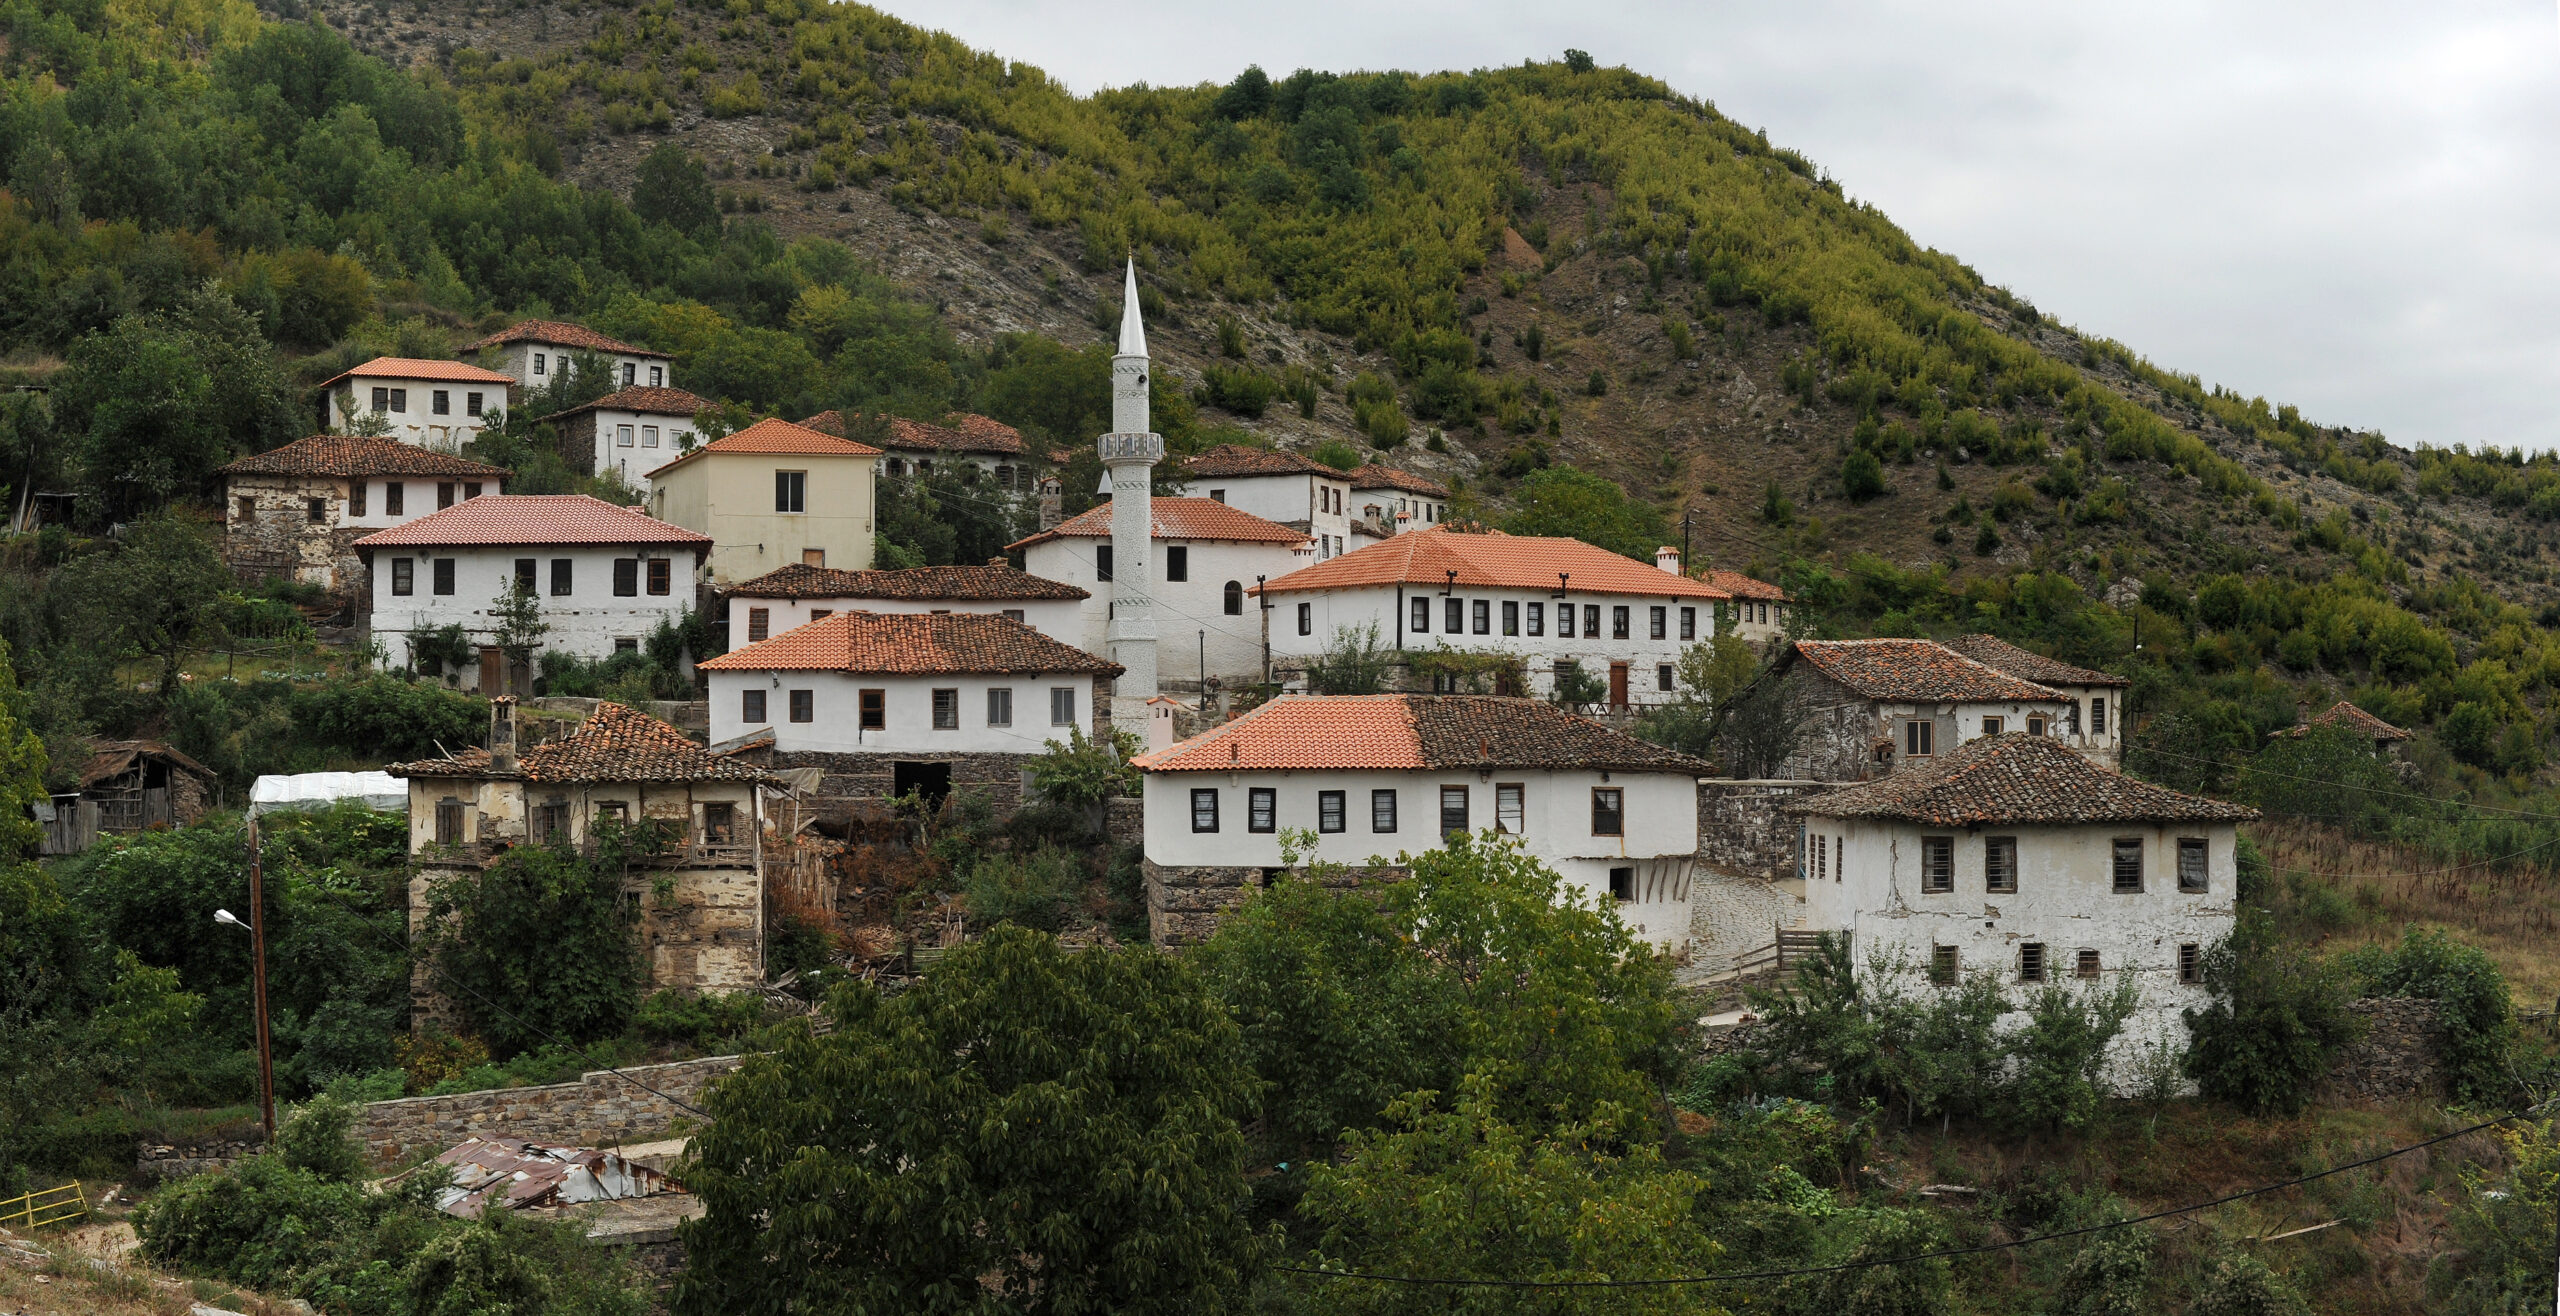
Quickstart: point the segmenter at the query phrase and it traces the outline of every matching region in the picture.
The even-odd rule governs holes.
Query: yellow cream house
[[[776,419],[767,419],[700,447],[648,473],[650,515],[713,539],[708,564],[713,584],[723,586],[749,580],[791,563],[861,571],[873,563],[876,448]]]

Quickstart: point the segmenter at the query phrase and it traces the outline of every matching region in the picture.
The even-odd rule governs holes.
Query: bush
[[[634,1021],[641,1035],[655,1041],[686,1043],[707,1054],[727,1047],[766,1022],[768,1011],[763,996],[757,992],[713,993],[683,993],[663,988],[647,997],[637,1010]]]
[[[591,856],[556,846],[519,846],[480,871],[454,874],[437,882],[428,893],[427,928],[419,940],[439,986],[471,1029],[507,1054],[548,1041],[586,1042],[620,1032],[635,1012],[643,972],[635,932],[639,910],[622,894],[629,860],[657,849],[663,840],[646,824],[627,829],[603,828]]]
[[[354,1229],[364,1214],[365,1191],[359,1186],[291,1165],[280,1155],[260,1154],[243,1159],[228,1171],[193,1176],[161,1189],[136,1212],[135,1224],[143,1255],[155,1265],[185,1273],[215,1276],[258,1288],[281,1289],[328,1258],[339,1238]]]
[[[309,1102],[278,1127],[273,1151],[291,1168],[312,1173],[325,1180],[343,1183],[361,1181],[367,1169],[361,1148],[350,1134],[357,1111],[353,1104],[326,1094]]]
[[[2254,1116],[2299,1112],[2340,1047],[2356,1037],[2359,1024],[2346,1010],[2347,994],[2332,967],[2313,960],[2301,947],[2277,939],[2262,915],[2244,913],[2236,932],[2204,953],[2202,980],[2215,999],[2205,1009],[2182,1012],[2193,1040],[2183,1069],[2206,1096],[2225,1101]]]
[[[2362,946],[2342,955],[2340,966],[2359,995],[2408,997],[2438,1001],[2443,1028],[2442,1061],[2455,1098],[2474,1103],[2493,1103],[2505,1097],[2515,1081],[2508,1060],[2518,1038],[2512,998],[2496,964],[2479,948],[2455,942],[2440,931],[2411,926],[2396,947]]]
[[[1840,476],[1843,492],[1852,502],[1867,502],[1888,492],[1880,459],[1871,451],[1859,449],[1851,452],[1843,463]]]
[[[974,922],[985,925],[1015,924],[1045,932],[1056,932],[1065,925],[1085,887],[1085,875],[1076,855],[1056,848],[1043,848],[1026,855],[991,854],[981,857],[971,868],[964,884],[969,908]]]

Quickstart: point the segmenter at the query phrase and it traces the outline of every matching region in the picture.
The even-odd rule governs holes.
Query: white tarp
[[[364,772],[330,772],[259,776],[253,784],[250,814],[255,815],[280,811],[308,811],[324,809],[342,801],[357,801],[374,810],[407,813],[408,791],[405,782],[382,771]]]

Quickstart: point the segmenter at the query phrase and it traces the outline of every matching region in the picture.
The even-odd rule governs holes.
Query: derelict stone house
[[[1854,782],[1887,775],[1902,766],[1926,762],[1980,736],[2014,730],[2047,736],[2061,726],[2067,700],[2056,690],[2010,675],[1928,639],[1878,639],[1841,641],[1798,641],[1771,674],[1786,684],[1802,727],[1797,747],[1777,777],[1832,782]]]
[[[630,875],[625,888],[642,912],[640,934],[651,988],[726,992],[753,988],[763,980],[763,771],[737,759],[711,753],[673,727],[618,703],[604,702],[572,733],[519,753],[516,700],[492,698],[489,743],[440,758],[392,765],[389,772],[408,781],[411,867],[409,894],[412,929],[423,927],[435,883],[486,867],[520,844],[588,847],[600,822],[662,821],[673,827],[674,843]],[[440,1008],[421,980],[412,1017],[422,1024]],[[669,895],[652,891],[661,878],[673,885]]]
[[[367,534],[404,525],[468,498],[502,492],[507,469],[383,437],[319,434],[219,467],[225,483],[224,561],[244,583],[278,576],[321,587],[352,603],[359,616],[370,610],[369,576],[354,545]]]
[[[153,740],[98,741],[81,772],[77,791],[51,796],[48,817],[38,810],[45,833],[42,854],[79,854],[94,844],[98,834],[129,834],[154,828],[190,825],[214,804],[215,773],[164,742]]]

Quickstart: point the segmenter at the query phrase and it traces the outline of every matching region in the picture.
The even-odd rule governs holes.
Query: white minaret
[[[1133,261],[1127,266],[1120,336],[1112,367],[1112,432],[1100,437],[1097,445],[1111,486],[1113,566],[1110,619],[1106,635],[1111,660],[1124,668],[1114,687],[1113,725],[1146,741],[1149,713],[1148,700],[1158,694],[1157,631],[1151,592],[1152,467],[1163,455],[1163,439],[1150,430],[1148,360]]]

